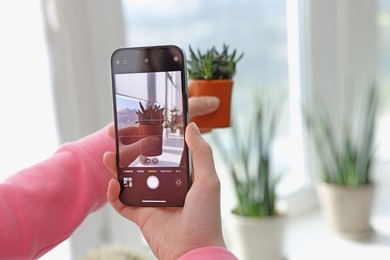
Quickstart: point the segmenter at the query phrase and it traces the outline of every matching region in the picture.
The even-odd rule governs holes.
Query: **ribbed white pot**
[[[339,235],[346,238],[355,239],[364,238],[370,236],[372,233],[372,229],[370,223],[371,214],[374,195],[374,185],[371,184],[358,187],[348,187],[321,182],[317,184],[317,189],[320,201],[321,208],[326,222],[330,229]]]
[[[241,260],[279,260],[284,259],[283,252],[283,241],[287,219],[285,215],[270,217],[255,218],[239,216],[231,213],[227,221],[227,230],[228,232],[227,241],[229,249]]]

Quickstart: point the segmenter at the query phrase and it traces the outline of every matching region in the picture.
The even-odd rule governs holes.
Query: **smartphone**
[[[115,131],[117,177],[121,186],[120,199],[125,205],[136,206],[180,207],[184,205],[185,198],[191,184],[190,158],[184,135],[188,120],[187,72],[185,54],[180,47],[172,46],[156,46],[125,48],[114,51],[111,58],[111,66]]]

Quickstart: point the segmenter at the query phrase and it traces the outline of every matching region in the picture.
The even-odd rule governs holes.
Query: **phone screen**
[[[191,184],[189,154],[184,138],[184,134],[188,119],[188,107],[186,69],[186,64],[184,52],[176,46],[155,46],[151,47],[129,48],[115,50],[111,59],[115,130],[117,174],[121,187],[120,199],[125,205],[148,206],[183,206],[186,194]]]

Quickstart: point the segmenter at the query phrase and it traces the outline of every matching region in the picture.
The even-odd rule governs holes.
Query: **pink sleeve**
[[[105,151],[114,151],[114,141],[108,136],[106,127],[97,132],[76,142],[65,144],[50,158],[12,176],[0,184],[0,259],[26,259],[37,258],[70,236],[88,214],[102,207],[106,201],[106,191],[109,179],[113,177],[106,169],[101,160]]]
[[[193,250],[180,257],[178,260],[230,260],[237,260],[238,258],[229,251],[226,249],[222,247],[211,246],[209,247],[205,247]]]

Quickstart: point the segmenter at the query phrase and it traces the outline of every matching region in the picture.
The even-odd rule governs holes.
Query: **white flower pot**
[[[254,259],[259,260],[280,260],[284,258],[283,253],[283,241],[287,217],[284,215],[269,217],[255,218],[239,216],[231,213],[230,216],[226,221],[228,234],[227,239],[228,248],[241,260],[250,260]]]
[[[358,239],[367,237],[372,234],[372,229],[370,225],[370,219],[373,200],[374,186],[372,184],[359,187],[348,187],[321,182],[318,184],[317,189],[320,201],[321,208],[326,222],[330,229],[340,236],[351,239]]]

